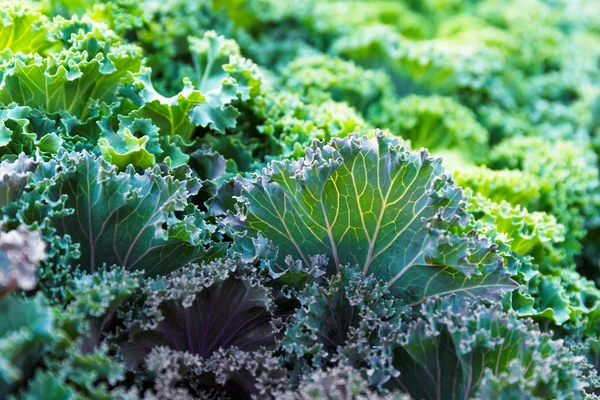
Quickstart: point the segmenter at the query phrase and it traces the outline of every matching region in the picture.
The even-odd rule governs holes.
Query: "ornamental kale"
[[[467,224],[466,198],[440,165],[440,159],[431,158],[427,151],[411,152],[400,142],[386,138],[381,132],[376,132],[376,138],[351,136],[344,139],[334,139],[327,144],[316,142],[306,150],[307,156],[294,162],[275,161],[253,179],[236,178],[241,189],[237,214],[229,214],[223,221],[236,235],[253,235],[260,232],[279,247],[279,255],[274,264],[274,269],[281,274],[284,267],[284,255],[290,255],[308,265],[310,255],[325,254],[330,260],[328,271],[332,272],[344,265],[358,266],[363,274],[372,274],[385,281],[388,290],[410,303],[419,303],[431,296],[453,293],[491,298],[500,290],[511,290],[514,286],[495,251],[496,246],[472,231],[459,235],[450,232],[453,228],[461,229]]]
[[[398,400],[417,399],[580,399],[600,397],[600,8],[594,1],[538,0],[419,1],[405,0],[172,0],[7,0],[0,4],[0,397],[13,400],[262,399]]]

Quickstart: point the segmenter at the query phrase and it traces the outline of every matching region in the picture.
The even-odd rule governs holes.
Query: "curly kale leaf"
[[[532,210],[550,212],[566,229],[565,241],[562,246],[568,256],[573,257],[581,252],[581,242],[586,234],[586,222],[593,226],[598,214],[599,173],[596,154],[585,146],[576,142],[563,140],[557,141],[548,141],[541,137],[516,137],[505,140],[495,147],[490,156],[489,165],[495,169],[504,169],[519,170],[535,176],[540,182],[540,197],[538,203],[531,206]]]
[[[226,400],[239,399],[243,400],[258,399],[271,399],[275,393],[283,393],[289,386],[286,372],[281,366],[279,360],[268,351],[260,350],[252,352],[245,352],[235,348],[225,350],[220,349],[207,358],[202,358],[197,355],[182,351],[173,350],[167,347],[156,347],[146,358],[143,371],[140,375],[147,379],[149,389],[144,389],[144,395],[150,398],[203,399]],[[140,393],[136,392],[134,398],[141,398]]]
[[[178,94],[172,97],[165,97],[156,90],[152,82],[151,70],[143,67],[138,74],[129,78],[128,84],[120,90],[122,95],[138,107],[130,116],[134,118],[150,118],[164,136],[180,136],[183,143],[189,143],[193,138],[196,127],[204,127],[222,135],[227,129],[236,127],[236,120],[240,113],[233,104],[238,100],[245,101],[259,94],[262,77],[255,64],[239,55],[239,49],[235,41],[228,40],[212,31],[207,31],[202,38],[190,38],[189,48],[194,67],[192,77],[184,77],[184,89]]]
[[[453,175],[456,181],[461,187],[472,189],[474,193],[482,195],[491,200],[497,203],[505,201],[513,205],[519,205],[533,211],[538,207],[541,195],[545,188],[544,183],[539,180],[535,175],[518,170],[493,170],[484,166],[474,166],[463,163],[452,165]]]
[[[54,319],[44,298],[40,296],[30,300],[25,300],[12,296],[0,300],[0,310],[3,317],[0,322],[0,396],[5,397],[18,387],[20,383],[30,377],[36,365],[54,341],[53,337],[56,333],[54,325]]]
[[[262,347],[274,347],[276,330],[272,324],[273,314],[273,303],[269,289],[263,286],[259,280],[248,273],[235,272],[243,266],[236,262],[225,259],[202,265],[192,265],[169,277],[151,282],[146,289],[147,300],[142,310],[142,315],[127,322],[129,339],[127,343],[122,346],[121,351],[128,362],[133,365],[138,365],[152,349],[163,345],[177,351],[184,351],[205,358],[209,357],[219,349],[235,347],[245,351],[252,351]]]
[[[86,352],[96,349],[102,344],[106,336],[112,333],[114,326],[119,320],[117,314],[127,300],[135,296],[143,285],[143,274],[139,271],[130,272],[120,268],[111,267],[102,269],[93,274],[84,273],[78,273],[69,281],[64,289],[64,297],[60,300],[61,304],[66,304],[65,309],[66,310],[64,324],[72,332],[79,332],[81,336],[81,349]]]
[[[151,119],[126,117],[118,115],[119,125],[118,131],[114,131],[110,118],[104,118],[97,124],[102,128],[98,146],[104,158],[123,171],[131,164],[138,169],[150,168],[158,162],[164,162],[170,166],[175,167],[186,164],[191,157],[182,151],[190,145],[184,142],[180,136],[161,135],[160,130]]]
[[[21,153],[31,156],[38,150],[43,154],[56,154],[65,141],[61,138],[66,132],[65,126],[61,126],[57,120],[38,109],[32,109],[28,107],[22,107],[13,103],[5,108],[0,106],[0,159],[14,159]]]
[[[284,84],[290,91],[298,93],[307,98],[315,97],[314,103],[320,102],[319,96],[325,95],[325,99],[329,97],[338,102],[344,102],[363,112],[379,102],[384,96],[389,95],[392,87],[391,80],[384,72],[364,69],[351,62],[343,60],[339,58],[322,55],[310,55],[312,56],[299,57],[286,65],[281,72]]]
[[[103,103],[110,104],[117,101],[117,90],[121,80],[131,72],[136,72],[141,66],[141,50],[133,45],[123,45],[117,42],[113,34],[104,27],[85,19],[81,21],[66,21],[56,28],[56,35],[63,35],[67,47],[44,58],[37,54],[29,54],[5,52],[1,57],[0,70],[0,102],[6,105],[13,102],[19,105],[42,109],[48,113],[66,113],[81,122],[85,121],[96,113],[99,104]]]
[[[138,175],[131,166],[124,172],[120,172],[103,159],[85,151],[69,153],[62,151],[55,158],[40,163],[36,171],[30,175],[28,187],[14,207],[13,219],[21,222],[33,229],[41,229],[44,237],[52,238],[56,236],[68,237],[79,246],[81,253],[80,263],[83,270],[94,272],[104,265],[117,265],[130,270],[143,270],[150,276],[168,273],[194,261],[214,258],[223,252],[225,244],[214,243],[212,239],[216,227],[205,220],[202,212],[188,200],[201,188],[199,181],[191,176],[191,171],[184,166],[170,170],[164,165],[157,165]]]
[[[473,112],[450,97],[436,96],[422,96],[413,95],[400,99],[390,97],[385,99],[379,108],[372,109],[371,116],[372,123],[379,127],[388,129],[394,134],[410,142],[412,147],[416,149],[422,147],[426,148],[433,153],[451,151],[457,152],[469,159],[480,160],[486,158],[488,142],[488,133],[477,121]]]
[[[0,7],[0,52],[7,49],[14,53],[18,52],[27,53],[42,53],[50,48],[54,43],[48,19],[28,6],[17,2],[8,2]]]
[[[518,319],[514,312],[502,313],[500,305],[489,307],[452,296],[429,300],[422,307],[422,317],[409,325],[406,335],[399,339],[393,352],[393,364],[400,372],[399,376],[391,379],[387,385],[390,389],[400,389],[415,398],[436,399],[446,396],[457,398],[468,398],[480,395],[484,398],[497,397],[491,393],[522,393],[528,398],[560,398],[583,397],[584,382],[578,377],[581,358],[568,351],[561,341],[554,341],[549,334],[543,333],[530,321]]]
[[[14,158],[20,151],[30,155],[39,150],[43,155],[54,154],[62,147],[71,150],[95,145],[100,131],[95,123],[103,117],[116,114],[121,100],[118,95],[118,89],[123,78],[133,72],[137,72],[142,64],[141,49],[132,44],[122,44],[121,39],[101,23],[95,22],[86,17],[69,19],[56,18],[50,22],[39,14],[31,12],[27,15],[30,25],[23,29],[30,34],[37,32],[37,26],[42,27],[47,38],[52,41],[52,46],[44,51],[28,52],[23,49],[8,47],[0,55],[0,158]],[[8,12],[5,23],[13,19],[15,26],[20,26],[19,20],[25,17]]]
[[[60,307],[48,307],[44,298],[39,295],[32,300],[11,298],[10,311],[3,311],[3,315],[15,314],[8,318],[4,329],[12,330],[3,334],[0,340],[1,354],[10,359],[2,362],[3,367],[19,367],[21,372],[18,376],[19,386],[7,387],[16,398],[31,399],[42,398],[51,400],[72,399],[103,399],[110,398],[110,388],[122,380],[124,369],[122,364],[110,356],[105,345],[95,349],[84,349],[82,345],[83,332],[71,327],[72,312],[66,312]],[[0,378],[0,393],[5,394],[7,388]]]
[[[385,283],[377,280],[373,275],[365,276],[356,268],[344,267],[339,273],[331,277],[321,285],[309,286],[297,296],[300,306],[287,327],[281,346],[288,354],[290,365],[308,366],[311,370],[331,367],[339,361],[347,365],[366,366],[370,371],[368,382],[378,387],[396,373],[392,366],[380,358],[380,350],[398,334],[404,315],[408,313],[407,307],[396,300],[385,288]]]
[[[353,135],[343,139],[334,139],[327,144],[315,142],[307,150],[307,157],[293,163],[275,161],[253,179],[236,178],[241,188],[237,214],[229,212],[224,221],[234,236],[263,234],[280,248],[273,273],[285,271],[285,258],[289,255],[309,266],[309,255],[325,254],[330,260],[329,269],[331,273],[343,265],[357,265],[366,274],[372,273],[384,281],[392,292],[414,303],[439,294],[457,293],[469,296],[496,297],[500,291],[513,289],[516,284],[511,280],[495,251],[495,246],[473,232],[460,236],[449,233],[448,227],[464,226],[468,221],[465,209],[466,200],[460,188],[456,187],[440,165],[440,159],[431,158],[425,150],[415,153],[410,151],[398,141],[386,138],[381,132],[373,139]]]

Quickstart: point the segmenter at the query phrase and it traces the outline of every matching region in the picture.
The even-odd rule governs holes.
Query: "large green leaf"
[[[40,163],[38,170],[29,177],[29,185],[14,208],[14,218],[34,229],[41,229],[44,235],[68,235],[74,243],[79,243],[81,252],[81,265],[84,270],[93,272],[105,264],[109,266],[115,264],[130,270],[144,270],[149,276],[170,272],[193,261],[213,258],[223,253],[223,244],[211,241],[216,227],[205,220],[202,212],[188,200],[201,188],[199,181],[191,176],[191,170],[185,166],[169,170],[163,163],[138,175],[130,165],[125,172],[120,172],[105,160],[85,151],[69,153],[63,151],[50,161]]]
[[[296,162],[276,161],[253,179],[236,178],[242,189],[237,216],[230,212],[224,221],[240,240],[245,232],[254,237],[260,232],[280,248],[273,273],[285,273],[285,258],[289,255],[309,266],[311,255],[324,254],[330,259],[329,271],[347,264],[359,266],[364,273],[372,273],[385,281],[392,292],[414,302],[439,294],[458,293],[464,295],[482,295],[488,297],[500,291],[513,289],[516,284],[511,281],[500,259],[494,252],[496,246],[472,233],[458,236],[449,232],[450,227],[460,228],[466,225],[465,198],[461,189],[455,186],[440,164],[441,159],[431,158],[426,150],[412,152],[399,141],[390,139],[378,132],[376,138],[352,136],[342,139],[337,138],[326,144],[315,142],[307,151],[307,156]]]
[[[548,333],[542,333],[531,320],[522,320],[513,312],[505,313],[501,311],[501,304],[497,304],[489,308],[482,305],[451,296],[426,301],[421,310],[422,317],[409,325],[405,336],[398,340],[392,353],[393,365],[401,373],[386,384],[389,389],[401,389],[415,399],[552,399],[583,398],[583,386],[579,373],[587,368],[580,358],[566,351],[561,340],[552,340]]]

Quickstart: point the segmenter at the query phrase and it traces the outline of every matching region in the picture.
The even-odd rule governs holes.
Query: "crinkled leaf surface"
[[[53,154],[57,152],[63,143],[63,139],[58,134],[62,130],[55,121],[41,110],[18,106],[14,103],[5,108],[0,108],[0,159],[15,159],[19,153],[24,153],[31,156],[37,150],[44,154]]]
[[[192,84],[187,78],[184,82],[184,88],[179,94],[172,97],[166,97],[157,92],[152,83],[150,68],[142,67],[139,73],[129,79],[131,80],[128,86],[123,87],[120,94],[134,103],[138,108],[131,113],[130,118],[148,118],[159,128],[160,135],[171,136],[181,136],[184,141],[191,140],[196,126],[190,119],[189,115],[195,105],[206,101],[205,97],[198,91],[194,89]]]
[[[15,101],[18,105],[44,109],[47,112],[65,112],[81,120],[87,119],[90,115],[90,108],[97,102],[111,103],[117,101],[116,92],[121,79],[141,67],[141,50],[133,45],[123,45],[113,46],[111,32],[94,25],[89,26],[87,32],[82,29],[84,25],[73,22],[71,27],[67,22],[63,28],[66,34],[81,27],[70,40],[71,46],[47,57],[42,57],[38,54],[29,54],[17,53],[13,55],[9,50],[5,51],[0,58],[7,60],[0,67],[0,103],[8,104]]]
[[[155,346],[166,346],[178,351],[184,351],[206,358],[219,349],[233,347],[246,351],[253,351],[265,346],[272,347],[275,342],[275,331],[271,323],[273,317],[270,291],[250,276],[232,276],[237,264],[229,260],[219,261],[202,266],[194,265],[170,276],[163,284],[159,279],[155,284],[148,287],[149,298],[145,314],[151,318],[142,318],[131,323],[130,328],[131,333],[130,342],[121,348],[126,359],[133,364],[140,362]],[[153,317],[156,312],[159,316],[155,321]]]
[[[228,129],[236,127],[236,120],[240,113],[232,103],[238,99],[245,101],[258,94],[262,77],[255,64],[239,55],[239,49],[235,41],[228,40],[212,31],[207,31],[202,38],[190,38],[189,46],[194,66],[194,77],[184,78],[184,87],[179,94],[171,97],[165,97],[156,90],[152,82],[151,72],[149,68],[142,67],[139,73],[130,78],[130,83],[121,90],[121,94],[139,107],[131,113],[131,117],[152,119],[158,128],[161,136],[179,136],[186,143],[192,140],[196,127],[203,127],[222,134]]]
[[[136,119],[124,124],[122,118],[120,118],[120,124],[118,132],[114,132],[111,126],[111,122],[109,118],[104,118],[99,124],[101,131],[101,137],[98,142],[98,146],[104,158],[116,166],[121,170],[125,170],[128,165],[132,165],[137,168],[151,168],[155,163],[155,156],[147,147],[151,138],[155,145],[158,140],[157,128],[153,126],[149,120],[140,120]],[[160,150],[160,146],[152,146],[156,149]]]
[[[124,170],[129,163],[138,168],[147,168],[152,166],[157,162],[164,162],[173,167],[186,164],[190,157],[182,151],[187,145],[180,136],[160,135],[159,128],[153,124],[153,120],[132,118],[118,115],[119,128],[115,133],[110,118],[105,118],[97,124],[101,127],[101,136],[98,143],[103,156],[113,164]]]
[[[353,365],[363,365],[370,370],[369,382],[375,386],[389,378],[390,372],[388,363],[381,360],[381,354],[375,349],[381,349],[383,344],[389,341],[400,327],[402,316],[408,307],[385,289],[385,283],[377,280],[373,275],[365,276],[357,269],[345,267],[337,274],[328,278],[326,283],[309,285],[298,296],[300,306],[291,320],[281,341],[282,348],[290,354],[291,358],[297,357],[313,367],[326,367],[334,364],[333,360]]]
[[[449,226],[466,224],[465,199],[461,189],[455,186],[440,164],[440,159],[431,158],[426,151],[411,152],[399,142],[378,133],[376,138],[352,136],[342,139],[334,139],[328,144],[316,142],[307,150],[307,157],[293,163],[275,161],[259,175],[250,180],[237,178],[241,184],[240,209],[236,216],[230,212],[224,221],[235,233],[257,235],[259,231],[280,247],[275,269],[282,269],[287,254],[309,265],[309,255],[324,254],[330,259],[330,269],[349,264],[359,266],[364,273],[372,273],[386,282],[391,291],[416,303],[434,295],[451,293],[491,296],[499,291],[513,289],[515,285],[510,279],[499,257],[494,254],[495,245],[473,234],[458,236],[448,233]]]
[[[0,102],[7,104],[14,101],[20,105],[43,108],[49,112],[65,110],[83,121],[88,115],[88,109],[91,100],[114,101],[114,90],[129,68],[134,69],[139,67],[139,61],[132,61],[124,56],[122,61],[132,65],[118,65],[120,72],[105,72],[100,63],[103,59],[103,55],[99,55],[90,61],[84,60],[80,54],[68,55],[68,61],[56,60],[50,58],[44,59],[37,57],[26,59],[22,56],[15,59],[14,67],[0,84]],[[60,63],[69,64],[69,71]]]
[[[12,52],[35,53],[41,53],[52,45],[52,39],[49,30],[47,18],[29,8],[27,5],[16,3],[7,2],[0,7],[0,50],[10,49]]]
[[[156,347],[146,358],[145,365],[153,382],[148,386],[154,386],[154,395],[150,398],[170,399],[238,399],[242,400],[274,398],[273,393],[279,398],[279,393],[289,387],[288,376],[278,357],[272,355],[270,351],[263,349],[250,352],[242,351],[236,348],[220,349],[208,357],[204,358],[184,351],[173,350],[167,347]]]
[[[530,320],[519,320],[515,312],[503,313],[499,304],[489,308],[453,296],[428,300],[422,308],[422,318],[410,324],[406,334],[398,343],[393,353],[394,365],[401,373],[389,381],[388,387],[401,389],[415,399],[459,399],[476,398],[482,381],[499,378],[504,382],[498,382],[500,386],[515,385],[530,396],[524,398],[560,398],[568,393],[580,399],[582,386],[576,375],[579,359],[563,352],[563,342],[552,340],[549,334],[540,332],[537,326]],[[480,398],[506,398],[492,396]]]
[[[202,38],[189,38],[191,54],[194,66],[195,77],[194,82],[206,99],[206,103],[201,103],[195,106],[191,116],[192,120],[199,126],[207,127],[219,133],[225,133],[226,129],[235,127],[237,123],[236,119],[240,114],[232,102],[239,99],[245,102],[259,93],[262,76],[254,63],[240,56],[240,50],[236,42],[219,35],[212,31],[207,31]]]
[[[0,300],[0,311],[3,317],[0,321],[0,397],[4,398],[14,390],[20,383],[31,375],[36,365],[52,343],[56,334],[53,317],[44,298],[39,295],[34,298],[27,300],[12,296]]]
[[[69,235],[73,241],[80,244],[81,254],[80,261],[83,269],[94,272],[104,264],[109,265],[115,264],[127,269],[145,270],[148,275],[167,273],[196,260],[219,256],[224,245],[212,243],[212,235],[217,227],[206,222],[203,213],[187,201],[201,188],[199,182],[191,176],[191,171],[186,167],[169,170],[165,165],[158,165],[138,175],[131,167],[121,173],[102,158],[84,151],[80,153],[60,153],[57,158],[41,164],[30,179],[29,191],[22,196],[18,216],[24,223],[31,225],[38,224],[51,227],[59,235]]]

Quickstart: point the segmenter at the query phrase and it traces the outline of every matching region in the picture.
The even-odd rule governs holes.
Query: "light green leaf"
[[[136,168],[146,169],[152,167],[155,163],[155,157],[147,148],[149,141],[158,141],[158,136],[157,129],[147,120],[128,120],[124,123],[123,119],[119,119],[121,123],[117,132],[112,131],[111,122],[109,118],[104,118],[99,124],[102,131],[98,144],[104,158],[123,171],[131,164]],[[160,146],[156,146],[158,151],[161,153]],[[138,131],[141,137],[135,136]]]
[[[49,23],[47,18],[39,13],[34,11],[25,4],[7,2],[0,6],[0,51],[8,49],[13,52],[34,53],[41,53],[51,47],[53,43],[49,29]]]
[[[58,112],[65,112],[83,121],[90,117],[90,108],[98,103],[112,103],[117,101],[116,92],[120,81],[130,72],[137,71],[141,64],[141,50],[133,45],[116,45],[105,37],[108,33],[91,24],[88,33],[82,29],[83,23],[65,22],[61,28],[65,35],[69,34],[71,47],[45,57],[35,54],[12,53],[7,50],[2,56],[7,60],[0,68],[0,103],[8,104],[14,102],[21,106],[40,108],[49,113]]]
[[[191,140],[196,126],[190,119],[189,115],[195,105],[206,102],[205,98],[199,91],[195,90],[191,82],[187,78],[184,82],[184,88],[178,95],[168,98],[157,92],[152,83],[151,68],[142,67],[129,84],[121,89],[121,95],[130,100],[139,107],[130,114],[129,118],[143,118],[150,119],[159,129],[160,136],[179,136],[186,142]]]
[[[5,108],[0,107],[0,159],[14,159],[21,153],[31,156],[38,150],[44,154],[55,154],[62,145],[64,141],[61,136],[64,132],[63,126],[51,116],[38,109],[32,109],[28,107],[19,106],[14,103]]]

